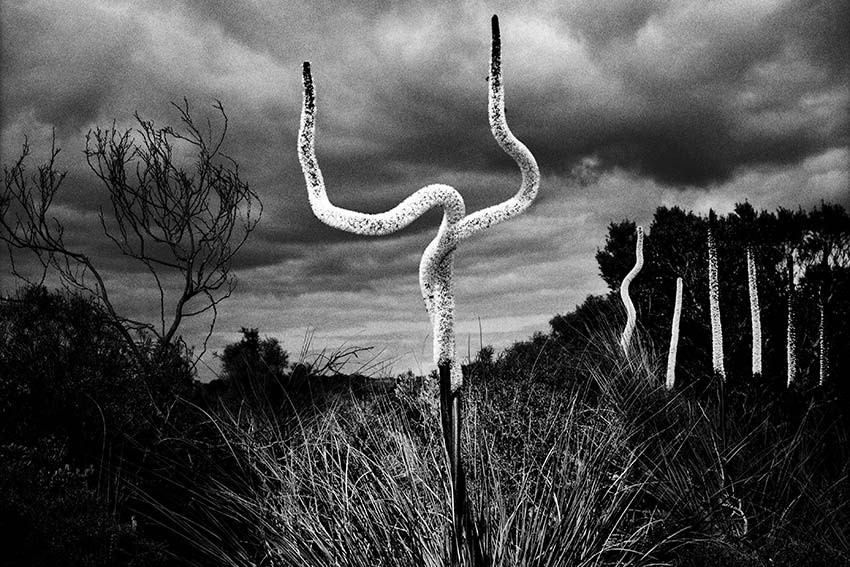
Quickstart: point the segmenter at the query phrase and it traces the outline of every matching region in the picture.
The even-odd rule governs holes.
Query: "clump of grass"
[[[513,418],[516,425],[526,424],[520,438],[504,444],[498,430],[479,427],[467,433],[473,438],[469,491],[475,495],[484,549],[493,566],[568,565],[637,565],[645,562],[653,547],[649,537],[656,520],[650,511],[644,514],[633,507],[646,482],[638,475],[639,448],[630,447],[630,434],[616,412],[591,413],[580,409],[576,399],[571,403],[560,401],[552,393],[544,408],[522,403],[515,407]],[[476,401],[475,411],[469,414],[473,427],[495,409],[484,399]]]
[[[437,424],[424,419],[425,407],[400,412],[395,401],[386,398],[362,399],[344,392],[325,404],[321,412],[301,412],[283,422],[270,412],[222,410],[208,414],[240,465],[239,482],[223,478],[195,491],[210,519],[226,517],[237,521],[203,527],[191,520],[176,518],[174,529],[184,534],[204,556],[197,564],[308,566],[442,565],[450,531],[449,487],[443,471],[441,438]]]
[[[206,496],[221,515],[239,518],[253,539],[262,542],[262,557],[227,558],[210,539],[207,554],[234,566],[250,560],[280,565],[444,565],[451,546],[450,486],[446,478],[439,420],[430,401],[417,388],[398,388],[396,397],[372,399],[340,397],[321,413],[311,413],[282,424],[269,414],[221,412],[212,417],[254,485],[247,494],[218,484]],[[500,381],[492,386],[483,381],[468,387],[468,418],[464,434],[470,442],[466,457],[472,465],[469,473],[470,497],[475,505],[477,533],[488,565],[643,565],[656,546],[670,538],[652,532],[658,521],[653,511],[634,507],[647,485],[639,470],[643,448],[617,403],[594,410],[587,402],[587,392],[576,391],[572,397],[537,383]],[[233,532],[223,539],[236,541],[241,536]]]
[[[268,523],[267,547],[273,563],[284,565],[441,565],[449,532],[449,488],[441,466],[442,457],[436,429],[414,432],[407,417],[382,403],[372,404],[355,400],[350,407],[336,406],[320,419],[301,425],[288,441],[284,456],[272,459],[268,454],[260,455],[271,486],[261,500]]]
[[[623,356],[615,329],[608,329],[576,364],[578,379],[557,385],[532,371],[516,373],[516,360],[477,365],[464,382],[467,419],[464,426],[469,495],[475,511],[474,531],[489,566],[718,565],[774,565],[839,564],[847,559],[849,472],[846,431],[828,410],[828,399],[807,406],[795,398],[766,404],[760,389],[726,395],[717,381],[704,392],[690,386],[671,392],[664,387],[664,363],[638,336],[628,357]],[[206,556],[198,564],[249,565],[445,565],[452,547],[450,485],[445,472],[445,451],[428,378],[402,377],[393,394],[368,397],[339,392],[318,411],[302,411],[283,421],[272,411],[218,411],[208,415],[238,467],[194,492],[209,521],[178,526]],[[544,369],[562,358],[555,343],[538,341],[540,352],[532,358]],[[461,564],[471,565],[470,557],[460,556]]]
[[[674,459],[675,444],[668,444],[669,438],[678,439],[681,435],[671,425],[680,401],[664,389],[662,366],[645,343],[634,340],[629,355],[624,358],[614,328],[603,330],[586,356],[579,360],[581,380],[552,387],[499,372],[498,364],[492,376],[482,378],[469,415],[478,417],[467,434],[475,438],[471,490],[480,499],[475,508],[482,510],[481,524],[492,565],[655,565],[679,545],[686,527],[672,521],[673,507],[652,495],[659,490],[659,470],[665,459]],[[555,346],[550,356],[559,357]]]

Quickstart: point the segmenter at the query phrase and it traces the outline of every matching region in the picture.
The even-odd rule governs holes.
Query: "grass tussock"
[[[848,561],[848,449],[845,427],[825,400],[776,399],[766,402],[758,390],[727,393],[715,383],[704,390],[665,391],[663,365],[644,344],[624,359],[612,332],[579,362],[582,379],[555,387],[528,374],[518,376],[508,356],[468,367],[463,436],[469,490],[478,538],[488,566],[718,565],[837,565]],[[200,564],[307,566],[446,565],[450,543],[450,493],[433,390],[429,379],[407,376],[389,396],[367,397],[338,393],[322,412],[305,413],[280,422],[273,411],[221,411],[209,414],[245,476],[238,482],[205,488],[197,493],[213,517],[236,518],[226,533],[199,539],[205,558]],[[238,542],[239,553],[223,550],[220,541]],[[546,356],[558,358],[557,345],[545,344]]]

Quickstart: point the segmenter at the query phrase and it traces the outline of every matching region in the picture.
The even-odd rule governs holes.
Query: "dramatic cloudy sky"
[[[120,309],[138,316],[153,315],[156,305],[143,272],[120,269],[99,231],[96,212],[105,195],[86,168],[82,150],[85,133],[94,126],[130,126],[133,111],[160,124],[177,123],[168,103],[186,97],[201,116],[219,98],[232,120],[226,149],[266,205],[261,224],[235,264],[240,286],[223,306],[210,346],[213,351],[236,339],[242,325],[280,339],[287,351],[299,352],[306,328],[315,329],[313,347],[372,346],[398,371],[431,369],[429,324],[418,292],[417,269],[420,253],[434,235],[440,217],[431,214],[393,237],[353,237],[322,225],[310,214],[295,145],[301,102],[301,61],[311,60],[319,96],[318,152],[331,199],[342,206],[374,213],[391,207],[423,185],[439,182],[456,186],[471,211],[501,201],[517,190],[520,173],[490,137],[485,112],[491,14],[501,18],[508,117],[513,131],[536,154],[543,177],[539,199],[525,215],[482,233],[459,249],[456,266],[459,349],[465,356],[468,336],[477,350],[479,318],[484,342],[500,347],[544,329],[552,315],[569,311],[588,294],[604,291],[593,257],[610,222],[628,218],[647,225],[657,205],[677,205],[705,213],[711,207],[725,213],[744,198],[763,210],[849,201],[848,70],[850,66],[850,4],[844,0],[820,1],[721,0],[666,1],[658,0],[499,2],[360,2],[232,1],[9,0],[2,3],[2,161],[8,164],[27,135],[39,160],[45,157],[53,127],[62,149],[59,165],[70,172],[56,210],[72,243],[101,262]],[[201,341],[204,321],[185,326],[187,342]],[[7,268],[0,270],[0,286],[5,294],[16,286]]]

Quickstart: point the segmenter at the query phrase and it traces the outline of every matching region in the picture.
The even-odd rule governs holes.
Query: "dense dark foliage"
[[[267,337],[260,340],[258,329],[241,328],[243,336],[240,341],[226,346],[220,357],[222,368],[222,376],[210,383],[209,390],[218,394],[241,400],[246,398],[251,400],[255,405],[269,399],[273,405],[280,405],[283,397],[283,386],[291,375],[287,372],[288,362],[288,354],[281,347],[276,339]]]
[[[783,387],[786,379],[785,352],[789,285],[788,260],[793,258],[796,283],[795,305],[798,319],[798,356],[803,379],[795,386],[804,390],[818,385],[819,307],[823,300],[826,321],[831,386],[848,396],[850,385],[839,377],[850,374],[850,357],[842,345],[850,344],[850,217],[841,206],[824,204],[810,212],[780,209],[775,213],[757,212],[747,203],[741,203],[730,215],[717,217],[714,230],[718,248],[721,316],[724,338],[725,367],[732,385],[750,379],[752,337],[745,249],[752,248],[757,268],[763,339],[763,375]],[[630,287],[643,337],[659,350],[667,352],[677,277],[683,277],[684,293],[680,332],[678,380],[685,385],[697,379],[711,363],[710,319],[708,314],[707,243],[708,219],[677,208],[659,207],[644,242],[644,266]],[[601,275],[612,292],[606,297],[591,297],[572,313],[556,316],[551,322],[553,336],[572,350],[585,348],[602,320],[621,330],[626,317],[619,298],[620,283],[634,264],[635,224],[627,220],[610,225],[604,248],[596,253]]]
[[[191,387],[191,375],[184,360],[176,355],[169,360],[150,360],[151,365],[143,369],[114,328],[110,318],[90,300],[46,292],[43,288],[28,288],[0,304],[0,468],[0,522],[12,545],[6,547],[4,559],[12,565],[155,565],[165,561],[161,543],[148,537],[144,525],[125,507],[129,498],[128,478],[141,463],[136,447],[151,447],[156,434],[154,419],[176,395]]]
[[[238,459],[242,456],[221,440],[213,415],[223,412],[276,414],[276,423],[282,427],[299,412],[318,411],[331,392],[350,391],[369,393],[374,389],[364,376],[316,376],[309,364],[288,366],[288,355],[273,338],[260,339],[256,329],[243,329],[243,340],[225,347],[222,357],[222,378],[205,385],[195,380],[189,352],[141,341],[139,350],[147,355],[141,361],[114,328],[114,320],[92,298],[49,292],[42,287],[27,287],[0,302],[0,529],[14,536],[4,558],[8,565],[165,565],[195,554],[196,539],[209,530],[233,531],[240,521],[215,515],[198,502],[208,486],[227,487],[237,495],[254,490],[258,481]],[[261,542],[243,541],[219,542],[220,547],[244,554],[258,554]],[[198,533],[186,529],[187,519]]]

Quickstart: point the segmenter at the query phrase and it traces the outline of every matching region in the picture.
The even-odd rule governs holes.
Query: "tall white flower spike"
[[[754,257],[752,249],[748,247],[746,253],[750,302],[752,337],[752,375],[755,377],[762,374],[762,339],[759,302],[757,282],[757,274]]]
[[[708,261],[709,295],[712,341],[712,352],[713,370],[725,381],[725,375],[722,330],[720,312],[719,296],[718,263],[716,244],[710,220],[708,231]],[[713,212],[709,216],[713,218]]]
[[[632,281],[640,271],[643,265],[643,242],[644,234],[642,226],[638,226],[636,230],[637,232],[636,247],[636,262],[634,266],[621,283],[620,293],[622,301],[627,311],[627,321],[626,326],[622,334],[620,342],[621,347],[626,355],[628,354],[631,338],[636,325],[636,311],[629,294],[629,287]]]
[[[819,373],[818,386],[823,387],[827,379],[829,368],[828,350],[826,334],[826,325],[825,306],[822,297],[819,301],[819,322],[818,333]]]
[[[670,391],[675,385],[675,372],[679,334],[682,304],[683,286],[683,281],[681,277],[678,277],[676,283],[676,294],[671,329],[671,336],[670,345],[668,353],[668,360],[665,386]]]
[[[326,224],[346,231],[364,235],[386,235],[402,229],[433,207],[442,207],[444,214],[437,235],[425,249],[419,267],[420,289],[432,324],[434,340],[434,360],[437,365],[451,364],[451,388],[454,393],[462,384],[462,374],[455,352],[454,317],[454,297],[452,289],[453,253],[461,241],[482,230],[513,217],[528,208],[536,196],[540,179],[537,163],[530,151],[510,132],[505,117],[498,20],[494,15],[492,22],[492,44],[489,83],[488,112],[492,134],[503,150],[517,162],[522,174],[521,187],[515,195],[501,204],[489,207],[466,216],[464,202],[460,194],[451,186],[439,184],[429,185],[418,190],[388,212],[369,214],[339,208],[330,203],[315,153],[314,141],[316,108],[314,87],[309,62],[303,65],[304,97],[298,143],[299,158],[308,189],[309,200],[314,214]]]
[[[787,381],[787,387],[789,387],[796,381],[798,369],[797,364],[796,317],[795,301],[796,297],[796,284],[794,276],[794,260],[790,255],[787,260],[788,284],[787,307],[787,324],[786,347]]]

